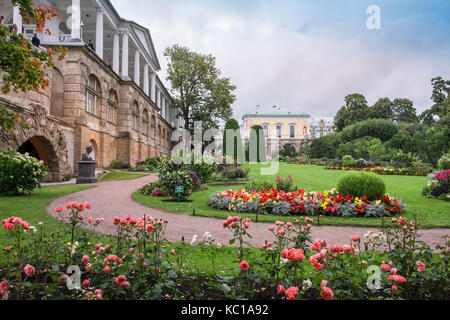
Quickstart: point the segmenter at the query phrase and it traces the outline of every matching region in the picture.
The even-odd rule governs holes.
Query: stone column
[[[119,33],[116,29],[113,34],[113,71],[118,74],[120,73],[120,42]]]
[[[19,6],[15,6],[13,9],[13,24],[17,25],[18,33],[22,33],[23,21],[22,17],[20,13],[20,9]]]
[[[144,67],[144,71],[143,88],[144,92],[148,97],[149,93],[149,67],[148,63],[145,63]]]
[[[71,41],[81,41],[81,13],[80,0],[72,0],[72,9],[71,16],[72,18]]]
[[[103,58],[104,31],[103,14],[103,9],[101,8],[97,8],[96,23],[96,44],[95,42],[96,53],[102,60]]]
[[[153,72],[151,74],[151,99],[155,104],[157,103],[156,98],[156,74],[157,73]]]
[[[129,80],[129,74],[128,76],[129,66],[129,35],[127,30],[126,29],[123,33],[122,50],[122,77],[128,80]]]
[[[134,80],[137,85],[140,86],[140,53],[138,49],[137,48],[135,55],[134,73]]]

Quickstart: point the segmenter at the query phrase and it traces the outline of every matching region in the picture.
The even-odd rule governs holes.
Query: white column
[[[140,54],[139,50],[136,50],[135,57],[134,74],[134,80],[137,85],[140,86]]]
[[[104,30],[103,15],[103,11],[102,7],[97,9],[96,22],[96,44],[95,42],[96,53],[102,60],[103,58]]]
[[[72,0],[72,9],[71,14],[72,18],[71,41],[81,41],[81,15],[80,0]]]
[[[148,97],[149,93],[149,67],[148,63],[145,63],[144,67],[144,71],[143,88],[144,92]]]
[[[163,95],[162,101],[163,117],[164,119],[168,120],[167,113],[166,104],[166,100],[164,96]]]
[[[157,90],[156,93],[156,99],[155,103],[159,109],[160,107],[161,109],[160,105],[161,107],[160,103],[161,99],[161,95],[159,90]],[[161,111],[159,111],[159,114],[161,114]]]
[[[123,33],[122,50],[122,77],[126,79],[129,79],[128,71],[129,67],[129,49],[128,45],[129,39],[128,31],[124,31]]]
[[[13,9],[13,24],[15,24],[16,25],[18,29],[18,33],[22,33],[23,20],[21,15],[20,12],[19,6],[15,6]]]
[[[155,104],[157,103],[156,98],[156,74],[157,73],[153,72],[151,74],[151,99]]]
[[[119,74],[120,70],[119,71],[120,65],[120,42],[119,33],[116,29],[113,34],[113,71]]]

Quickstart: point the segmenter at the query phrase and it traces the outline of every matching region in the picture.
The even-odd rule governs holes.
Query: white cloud
[[[210,53],[216,57],[218,66],[222,71],[238,88],[236,92],[238,99],[234,106],[235,116],[239,118],[246,112],[252,112],[258,104],[268,109],[275,105],[287,110],[309,113],[318,116],[333,116],[343,103],[345,95],[356,92],[364,94],[371,105],[380,97],[406,97],[412,99],[420,112],[429,107],[431,93],[430,80],[436,75],[450,76],[449,51],[431,50],[411,50],[410,46],[403,44],[395,45],[394,41],[385,41],[388,36],[359,30],[353,34],[332,29],[329,25],[314,24],[314,18],[308,15],[307,8],[281,6],[277,8],[267,2],[262,2],[260,6],[253,5],[240,11],[230,5],[211,1],[194,4],[180,1],[123,1],[114,0],[114,4],[121,15],[138,22],[150,29],[163,70],[160,76],[165,79],[166,59],[162,54],[166,47],[178,43],[201,53]]]

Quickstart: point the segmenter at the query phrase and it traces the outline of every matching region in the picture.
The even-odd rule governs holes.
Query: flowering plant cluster
[[[382,217],[400,214],[404,211],[406,207],[400,200],[387,195],[374,201],[368,201],[366,196],[361,198],[342,195],[334,189],[329,191],[327,190],[322,193],[318,192],[307,192],[304,190],[299,190],[295,192],[285,192],[272,188],[271,190],[255,191],[247,191],[243,189],[237,191],[229,190],[222,192],[218,192],[211,196],[209,200],[209,205],[214,208],[224,210],[239,212],[247,212],[291,216],[302,216],[300,215],[313,216],[356,217]]]
[[[422,194],[427,197],[450,201],[450,170],[446,170],[437,173],[434,180],[428,183],[428,184],[423,190]]]
[[[168,222],[145,215],[139,219],[131,216],[113,218],[112,222],[118,231],[110,244],[96,243],[94,234],[77,230],[72,234],[72,220],[84,221],[80,214],[89,204],[68,203],[66,207],[70,214],[63,220],[68,226],[69,233],[46,234],[44,226],[40,224],[37,228],[15,216],[2,220],[4,231],[13,235],[11,245],[3,249],[8,263],[0,268],[0,296],[1,300],[16,299],[77,299],[94,300],[153,299],[214,299],[218,298],[239,299],[321,299],[325,300],[344,299],[448,299],[449,286],[448,281],[450,239],[446,237],[444,246],[438,246],[433,253],[429,247],[419,241],[418,225],[402,216],[385,218],[380,231],[368,233],[362,239],[357,234],[349,239],[347,244],[331,244],[325,239],[311,239],[313,218],[307,217],[286,222],[278,221],[268,228],[268,233],[274,240],[265,242],[260,249],[250,249],[244,246],[251,230],[251,221],[238,216],[228,217],[221,225],[232,233],[231,245],[237,244],[239,249],[236,258],[231,258],[236,270],[230,276],[216,275],[207,278],[200,270],[186,270],[190,253],[185,249],[196,244],[198,236],[194,236],[191,245],[169,243],[164,239]],[[211,261],[214,266],[221,254],[231,250],[216,243],[211,233],[205,231],[201,247],[211,248]],[[373,238],[377,245],[382,239],[384,251],[374,252],[363,245],[366,238]],[[73,236],[71,251],[65,251],[66,243]],[[64,213],[63,207],[58,207],[57,212]]]
[[[380,166],[374,167],[353,167],[331,166],[326,166],[325,169],[328,170],[335,170],[358,171],[367,171],[376,173],[382,175],[392,175],[415,176],[426,176],[433,170],[429,167],[423,167],[422,169],[418,169],[413,167],[407,168],[398,168],[390,166],[386,166],[384,167]]]

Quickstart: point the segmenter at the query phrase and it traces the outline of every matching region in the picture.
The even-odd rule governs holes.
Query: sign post
[[[184,191],[184,186],[176,186],[175,189],[175,193],[177,193],[178,199],[178,207],[179,207],[180,200],[180,196]],[[178,208],[176,209],[178,210]]]

